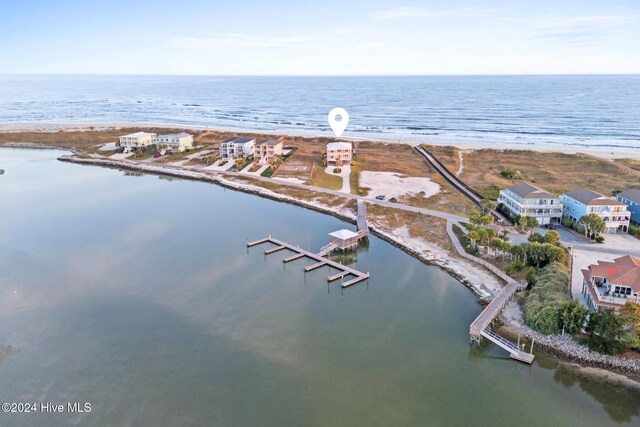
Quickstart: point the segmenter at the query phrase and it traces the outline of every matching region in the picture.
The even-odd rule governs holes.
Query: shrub
[[[562,226],[566,227],[567,228],[572,228],[573,226],[573,222],[571,219],[567,218],[563,218],[561,221]]]
[[[584,326],[587,314],[587,309],[577,301],[574,300],[563,305],[560,311],[560,318],[561,326],[565,332],[572,334],[581,331]]]
[[[624,347],[623,341],[625,336],[623,321],[609,309],[601,309],[591,314],[587,325],[586,330],[590,337],[588,345],[590,349],[607,354],[615,354],[621,351]]]
[[[525,276],[525,279],[527,283],[530,288],[536,285],[537,273],[535,268],[534,267],[530,267]]]
[[[511,275],[522,270],[523,266],[523,264],[520,260],[516,260],[512,262],[504,269],[507,274]]]
[[[537,232],[534,232],[529,235],[528,240],[530,242],[532,242],[545,243],[545,239],[543,235],[541,233]]]
[[[640,227],[632,225],[630,225],[628,230],[629,234],[634,235],[632,236],[640,237]]]
[[[581,234],[584,234],[585,230],[585,226],[577,222],[573,222],[572,227],[574,230]]]
[[[606,240],[605,239],[604,237],[600,235],[596,235],[594,240],[595,240],[596,243],[602,243]]]
[[[501,170],[500,175],[504,178],[512,180],[521,179],[523,178],[523,177],[520,171],[506,170]]]
[[[568,272],[568,268],[560,263],[552,263],[539,271],[536,280],[535,285],[525,299],[524,309],[525,321],[531,327],[545,334],[559,333],[561,326],[561,315],[564,310],[564,304],[570,302],[567,294]]]

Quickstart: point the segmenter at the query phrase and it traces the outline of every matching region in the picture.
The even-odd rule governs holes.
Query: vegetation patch
[[[567,291],[569,276],[567,267],[559,263],[552,263],[542,269],[538,272],[535,284],[525,299],[524,312],[525,322],[534,329],[545,334],[556,334],[561,332],[561,312],[566,304],[571,302]]]

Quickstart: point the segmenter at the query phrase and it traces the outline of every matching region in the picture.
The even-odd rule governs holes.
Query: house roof
[[[506,189],[510,191],[519,196],[523,198],[557,198],[558,196],[547,191],[541,188],[524,182],[521,182]]]
[[[331,142],[327,144],[327,150],[334,149],[347,149],[351,150],[352,149],[352,145],[351,143],[343,142],[339,142],[335,141],[337,142]]]
[[[344,229],[342,229],[328,234],[331,236],[343,240],[345,240],[359,236],[358,235],[358,234],[350,230]]]
[[[283,141],[271,139],[268,140],[264,141],[255,144],[259,146],[263,145],[270,146],[275,146],[283,143]]]
[[[192,135],[188,133],[182,132],[180,133],[166,134],[158,135],[158,138],[176,138],[191,137]]]
[[[121,136],[124,137],[137,137],[148,136],[152,136],[156,134],[144,132],[136,132],[129,134]]]
[[[635,293],[640,293],[640,259],[627,255],[613,260],[613,262],[606,262],[600,261],[596,264],[589,266],[589,270],[593,276],[606,278],[608,282],[614,285],[631,287]]]
[[[223,143],[236,143],[243,144],[255,140],[254,138],[246,137],[233,137],[223,141]]]
[[[574,189],[563,194],[586,205],[598,205],[602,206],[611,205],[624,205],[623,203],[609,197],[607,197],[599,193],[586,189]]]
[[[637,203],[640,203],[640,188],[633,188],[624,191],[618,194],[618,196],[633,201]]]

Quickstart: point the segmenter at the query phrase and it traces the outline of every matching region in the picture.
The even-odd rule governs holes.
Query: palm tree
[[[478,231],[474,230],[473,230],[469,232],[467,236],[471,241],[474,248],[477,246],[477,242],[480,238]]]
[[[518,260],[522,260],[522,257],[525,255],[525,251],[522,245],[512,245],[510,249],[511,254],[515,256],[517,261]]]
[[[585,228],[585,234],[587,237],[591,237],[591,235],[595,233],[596,235],[603,232],[606,228],[606,224],[602,218],[595,214],[589,214],[581,217],[580,222],[584,224]]]

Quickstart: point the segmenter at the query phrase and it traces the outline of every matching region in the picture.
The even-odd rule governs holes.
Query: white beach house
[[[283,140],[277,140],[272,139],[260,142],[255,144],[254,149],[254,157],[260,160],[261,163],[265,163],[273,161],[276,156],[282,155],[284,146]]]
[[[591,308],[596,309],[603,307],[618,309],[622,307],[629,301],[638,303],[640,299],[640,259],[628,255],[614,259],[613,262],[598,261],[597,264],[591,265],[586,269],[581,270],[583,275],[583,283],[582,292],[586,299],[587,305]]]
[[[166,148],[173,151],[177,151],[182,152],[193,148],[193,136],[190,134],[182,132],[184,133],[180,133],[159,135],[154,138],[155,144],[160,148]]]
[[[542,225],[554,223],[558,223],[562,217],[563,211],[562,205],[560,197],[541,188],[527,183],[522,182],[513,186],[501,190],[497,202],[502,205],[507,212],[510,212],[513,217],[533,217]]]
[[[155,133],[139,132],[134,133],[122,136],[119,137],[120,146],[129,149],[134,149],[147,147],[154,144],[154,140],[157,136]]]
[[[582,216],[589,214],[595,214],[602,218],[606,224],[605,233],[615,233],[619,230],[624,232],[628,232],[631,214],[627,206],[623,203],[612,198],[587,189],[577,189],[566,192],[562,195],[563,209],[563,216],[569,218],[574,221],[579,221]]]
[[[255,139],[247,137],[235,137],[226,140],[221,143],[219,149],[219,153],[221,157],[228,160],[229,159],[240,157],[247,157],[254,154]]]
[[[347,142],[329,142],[326,147],[327,153],[327,163],[335,163],[338,167],[344,164],[348,165],[351,163],[353,151],[352,144]]]

